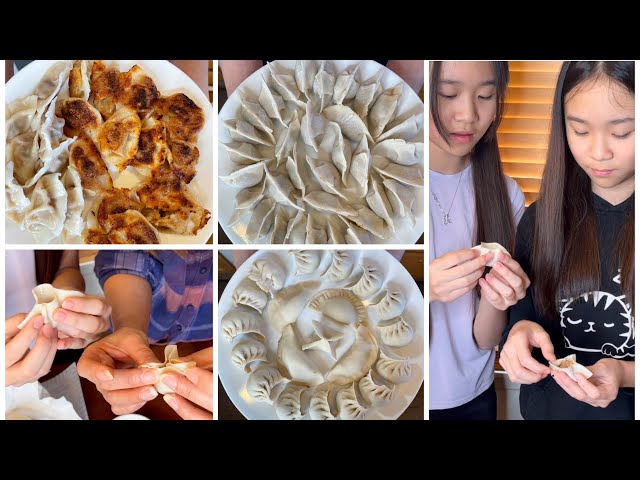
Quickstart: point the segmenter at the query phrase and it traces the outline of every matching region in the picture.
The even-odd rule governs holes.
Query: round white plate
[[[408,300],[402,317],[414,328],[415,334],[411,342],[406,347],[396,348],[383,346],[375,326],[379,318],[373,308],[367,308],[369,326],[386,354],[394,358],[411,358],[414,367],[409,382],[396,386],[391,401],[370,408],[365,419],[396,419],[404,412],[414,398],[423,382],[424,322],[424,299],[415,281],[399,261],[384,250],[348,251],[355,263],[354,270],[348,279],[335,284],[321,277],[331,263],[331,251],[315,250],[323,256],[320,265],[314,274],[295,277],[296,265],[292,254],[283,250],[260,250],[248,259],[232,277],[221,296],[219,304],[219,320],[231,310],[237,308],[232,301],[232,295],[239,283],[247,277],[254,262],[260,259],[275,259],[289,273],[284,287],[304,281],[317,280],[322,282],[315,293],[330,288],[340,288],[359,280],[362,270],[359,266],[365,259],[373,262],[386,270],[383,288],[390,282],[400,287]],[[243,336],[237,336],[231,344],[225,341],[218,321],[219,377],[228,395],[241,413],[248,419],[278,419],[274,407],[266,402],[257,402],[247,393],[245,385],[249,375],[231,363],[231,349]],[[312,333],[311,321],[320,315],[306,307],[296,324],[300,342],[306,341]],[[273,331],[266,320],[263,324],[270,364],[276,365],[277,348],[279,335]],[[327,353],[308,350],[325,373],[334,361]],[[352,338],[338,349],[338,357],[350,347]],[[274,388],[273,400],[285,386],[284,382]],[[379,295],[375,294],[370,300],[377,301]],[[308,412],[304,418],[310,419]],[[372,303],[365,300],[364,305]],[[256,369],[255,362],[251,367]]]
[[[169,96],[175,93],[184,93],[202,109],[205,116],[205,125],[199,134],[197,146],[201,155],[196,170],[196,175],[188,187],[193,196],[201,205],[212,213],[212,218],[196,235],[192,236],[171,234],[160,232],[160,244],[204,244],[212,235],[214,226],[213,197],[211,185],[213,177],[213,109],[207,97],[191,78],[167,60],[118,60],[104,62],[108,65],[117,65],[121,72],[127,71],[136,64],[152,79],[162,96]],[[18,72],[6,85],[5,102],[9,104],[18,99],[31,95],[42,77],[51,66],[61,60],[35,60]],[[6,242],[14,244],[35,244],[35,239],[29,232],[23,231],[14,223],[5,219]],[[130,188],[139,180],[126,169],[114,183],[116,187]],[[62,238],[52,240],[52,244],[63,243]],[[63,91],[68,90],[68,82],[64,82]]]
[[[238,169],[239,165],[231,160],[229,154],[222,144],[233,142],[224,124],[225,120],[240,118],[240,93],[256,99],[261,89],[261,78],[268,75],[268,66],[264,66],[246,79],[232,94],[219,112],[218,131],[218,175],[224,176]],[[395,122],[399,118],[404,119],[424,111],[424,105],[417,94],[394,72],[372,60],[338,60],[332,62],[338,74],[359,63],[360,67],[356,75],[357,79],[369,79],[382,68],[384,72],[381,78],[381,83],[384,89],[390,88],[403,82],[403,92],[399,101],[396,116],[391,122]],[[233,201],[239,190],[218,179],[219,205],[219,222],[232,243],[237,244],[249,243],[246,239],[247,224],[251,215],[246,216],[232,227],[226,226],[234,210]],[[395,234],[387,240],[383,240],[371,234],[373,243],[390,244],[415,244],[424,232],[424,188],[410,187],[416,196],[415,227],[405,218],[399,219]],[[280,69],[294,72],[296,60],[273,61],[273,65]],[[258,243],[269,243],[269,234],[256,242]],[[421,132],[415,141],[425,142]]]

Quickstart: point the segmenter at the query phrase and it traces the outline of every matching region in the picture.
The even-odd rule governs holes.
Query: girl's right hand
[[[479,250],[471,249],[466,249],[450,252],[433,260],[429,266],[429,302],[441,302],[446,303],[451,302],[475,288],[484,272],[486,263],[491,260],[493,254],[489,253],[481,256]]]
[[[37,380],[48,373],[55,357],[58,332],[50,325],[44,325],[44,320],[40,315],[31,319],[24,328],[18,330],[18,326],[26,316],[26,314],[17,314],[5,320],[5,385],[20,386]],[[28,347],[35,341],[33,348]]]
[[[521,320],[515,324],[511,330],[500,355],[499,362],[507,373],[511,381],[515,383],[526,384],[536,383],[545,378],[551,373],[550,367],[543,365],[533,358],[531,351],[533,347],[540,348],[545,359],[551,362],[556,360],[553,345],[549,336],[542,326],[534,322],[526,320]]]

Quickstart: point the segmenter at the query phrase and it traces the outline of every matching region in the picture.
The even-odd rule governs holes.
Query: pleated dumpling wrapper
[[[18,329],[22,329],[34,316],[42,315],[45,324],[50,324],[53,328],[57,328],[58,324],[53,319],[53,314],[56,309],[61,307],[64,300],[70,297],[84,297],[85,295],[79,291],[58,289],[49,284],[42,284],[35,287],[32,291],[36,304],[22,322],[18,325]]]
[[[561,371],[566,373],[572,380],[577,381],[574,373],[579,373],[583,375],[588,380],[593,374],[591,371],[576,361],[576,356],[577,355],[573,354],[568,356],[561,359],[558,359],[554,362],[550,362],[550,368],[555,371]]]
[[[184,362],[179,360],[177,345],[167,345],[165,349],[165,363],[153,362],[147,363],[140,365],[140,368],[154,368],[159,374],[159,378],[161,378],[163,374],[171,372],[177,373],[184,376],[187,370],[196,366],[196,362]],[[163,395],[175,392],[160,380],[154,385],[154,386],[158,393]]]
[[[481,244],[473,247],[473,249],[480,250],[481,255],[492,253],[493,257],[491,261],[486,264],[486,267],[493,267],[497,261],[498,257],[501,252],[505,253],[509,255],[509,253],[503,246],[498,243],[490,243],[482,242]]]

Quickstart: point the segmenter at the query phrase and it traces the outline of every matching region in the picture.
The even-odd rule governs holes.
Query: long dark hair
[[[556,315],[558,301],[563,298],[571,298],[599,288],[601,275],[597,227],[593,203],[590,178],[575,160],[570,150],[566,135],[564,115],[564,101],[567,95],[585,81],[594,80],[600,76],[607,77],[635,94],[635,79],[634,62],[579,62],[564,62],[559,74],[554,97],[550,140],[537,209],[533,243],[532,280],[536,284],[534,298],[537,309],[549,320]],[[634,209],[632,205],[620,234],[613,259],[622,270],[621,285],[628,301],[633,302],[634,280]]]
[[[475,244],[483,242],[498,242],[513,253],[515,245],[515,224],[513,220],[513,214],[500,158],[497,137],[497,130],[502,118],[504,107],[504,102],[509,76],[508,62],[491,62],[496,88],[496,115],[494,121],[472,151],[471,156],[476,209]],[[430,111],[435,127],[444,140],[448,142],[446,133],[439,115],[437,89],[440,76],[442,62],[435,60],[432,64],[430,87]]]
[[[60,267],[60,264],[64,250],[35,250],[36,279],[38,284],[45,283],[52,283],[55,278],[55,275]]]

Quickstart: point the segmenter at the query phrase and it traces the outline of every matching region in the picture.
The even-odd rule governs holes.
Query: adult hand
[[[51,325],[44,325],[44,319],[40,316],[33,317],[22,329],[18,329],[18,325],[24,320],[27,314],[18,314],[7,319],[5,323],[5,385],[20,386],[37,380],[49,372],[56,352],[56,345],[58,333]],[[35,341],[32,349],[28,348]]]
[[[212,372],[199,367],[194,367],[187,370],[184,376],[171,372],[163,375],[161,381],[175,392],[174,394],[167,394],[163,397],[166,403],[180,416],[186,420],[213,420],[213,376]]]
[[[433,260],[429,266],[429,303],[436,301],[447,303],[456,299],[475,288],[480,278],[483,274],[486,263],[492,258],[490,252],[482,256],[478,250],[466,249],[450,252]]]
[[[134,328],[124,327],[119,329],[114,333],[95,342],[87,347],[78,363],[78,374],[94,383],[107,402],[111,404],[113,413],[117,415],[121,415],[135,412],[158,395],[153,385],[158,381],[158,374],[154,369],[138,368],[142,363],[160,362],[149,347],[146,333]]]
[[[549,361],[555,361],[554,347],[548,334],[539,324],[525,319],[516,323],[511,330],[500,355],[499,362],[508,374],[510,380],[515,383],[526,384],[536,383],[551,374],[551,368],[535,360],[531,354],[532,347],[540,348],[545,359]]]
[[[71,297],[64,300],[61,308],[56,309],[53,314],[53,318],[58,324],[60,338],[57,343],[57,348],[61,350],[83,348],[100,337],[102,333],[108,330],[110,325],[111,307],[103,297],[89,296]]]
[[[482,295],[489,303],[497,309],[504,311],[510,306],[515,305],[520,299],[524,298],[526,291],[530,284],[530,280],[517,261],[507,254],[501,253],[493,267],[486,277],[479,279]]]
[[[575,374],[576,381],[573,381],[565,372],[557,371],[552,371],[551,374],[558,384],[572,397],[595,407],[605,408],[613,401],[617,398],[624,372],[620,360],[616,360],[611,358],[606,358],[600,360],[588,368],[594,375],[589,379],[579,373]]]

